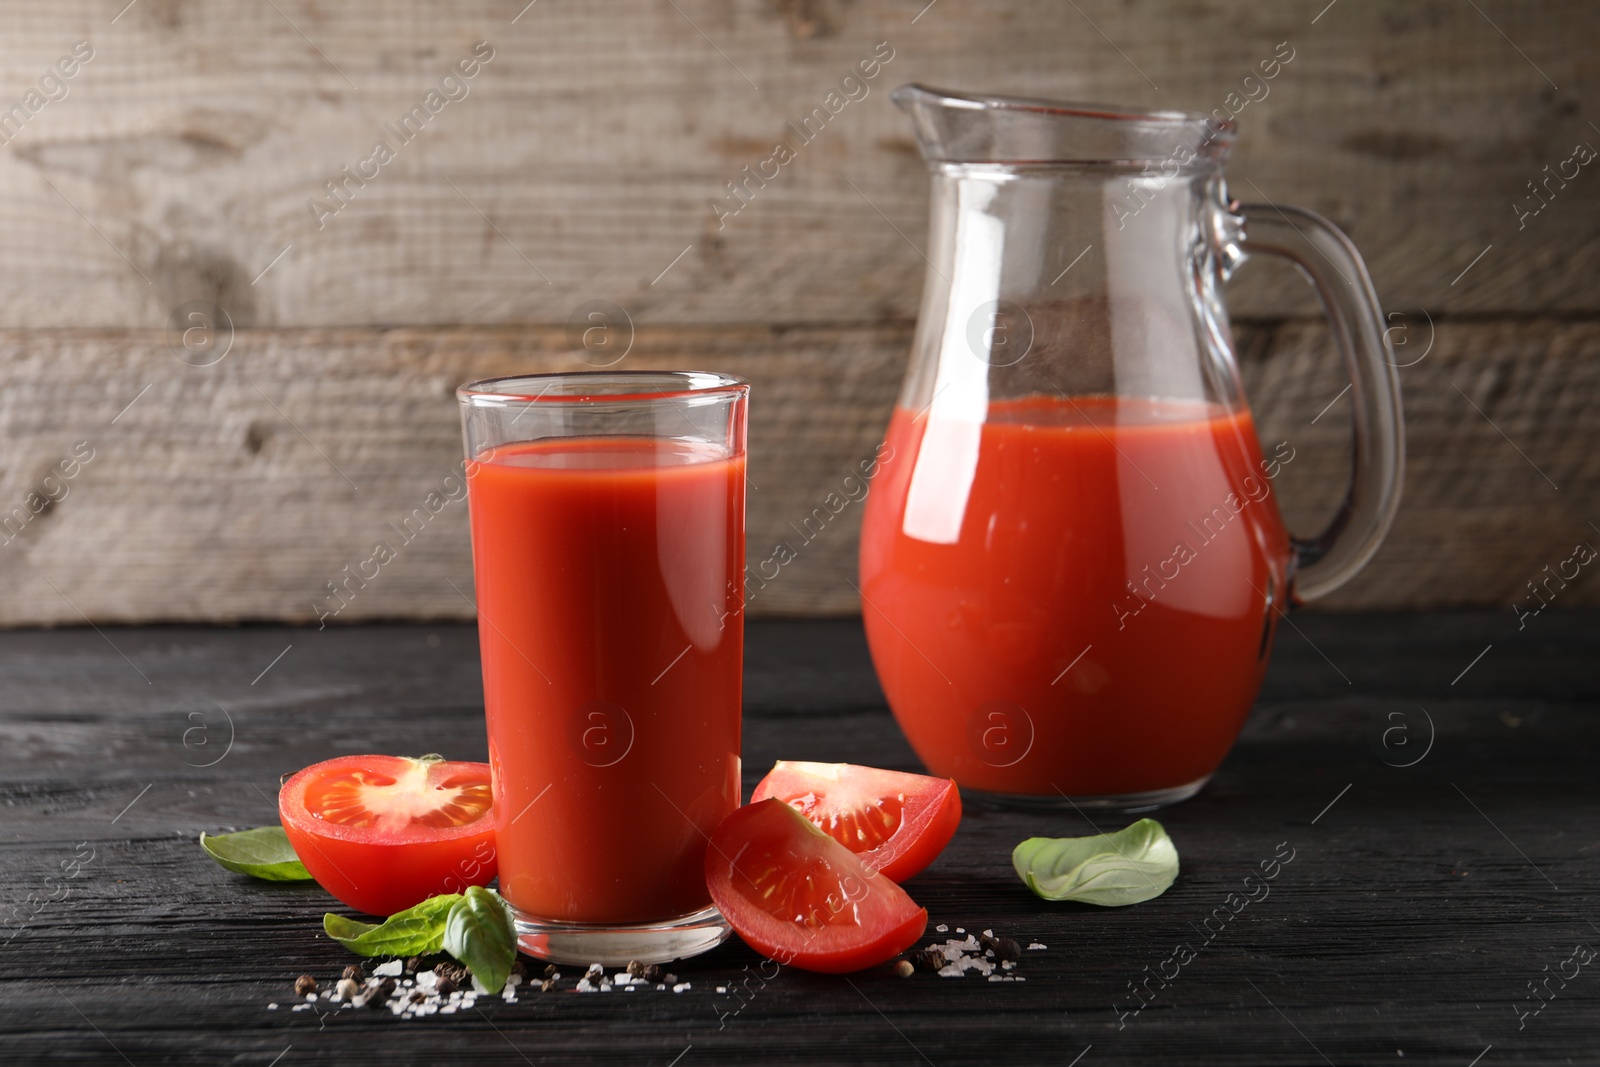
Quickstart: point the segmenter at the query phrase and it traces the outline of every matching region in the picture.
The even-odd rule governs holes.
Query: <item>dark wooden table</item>
[[[1085,817],[970,811],[946,855],[907,887],[936,922],[1047,944],[1024,957],[1018,984],[872,971],[844,979],[786,971],[763,983],[759,957],[736,942],[678,967],[689,992],[524,993],[515,1005],[485,997],[474,1012],[404,1021],[378,1011],[288,1012],[295,975],[335,976],[348,958],[319,932],[330,899],[314,887],[259,884],[216,868],[195,846],[198,833],[274,822],[278,775],[337,753],[377,750],[485,757],[474,630],[458,626],[85,630],[0,634],[0,740],[4,846],[0,858],[0,1063],[552,1063],[677,1064],[780,1061],[902,1063],[1460,1064],[1600,1062],[1600,959],[1579,967],[1576,946],[1600,946],[1599,616],[1549,614],[1518,631],[1511,614],[1300,618],[1283,632],[1268,681],[1245,737],[1204,794],[1160,815],[1182,852],[1183,875],[1162,899],[1122,910],[1046,904],[1028,893],[1009,870],[1009,850],[1026,835],[1092,833]],[[856,621],[752,624],[747,675],[746,789],[776,757],[916,766],[880,699]],[[1291,850],[1267,897],[1240,907],[1244,876]],[[1178,971],[1136,1016],[1131,983]],[[1169,961],[1180,944],[1194,951],[1182,968]],[[743,998],[715,990],[745,980]]]

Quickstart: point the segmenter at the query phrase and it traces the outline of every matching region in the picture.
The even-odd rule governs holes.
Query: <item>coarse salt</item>
[[[386,977],[399,977],[403,970],[403,963],[398,958],[377,966],[372,973],[379,978]]]

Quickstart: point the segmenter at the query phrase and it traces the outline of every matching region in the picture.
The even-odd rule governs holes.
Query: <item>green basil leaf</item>
[[[1103,906],[1127,906],[1164,894],[1179,874],[1179,861],[1176,848],[1160,823],[1146,817],[1118,832],[1079,838],[1030,838],[1016,847],[1012,862],[1020,878],[1039,896],[1050,901],[1068,900]]]
[[[215,861],[228,870],[269,881],[308,881],[313,878],[298,858],[282,827],[274,825],[230,834],[210,836],[201,833],[200,846]]]
[[[504,987],[517,953],[516,933],[510,914],[497,894],[483,887],[471,886],[451,910],[445,924],[443,948],[468,968],[477,980],[491,993],[497,993]]]
[[[334,913],[325,913],[323,927],[328,936],[352,951],[364,956],[416,956],[440,951],[444,944],[446,919],[452,908],[461,901],[461,894],[446,894],[430,898],[390,917],[379,925],[356,921]]]

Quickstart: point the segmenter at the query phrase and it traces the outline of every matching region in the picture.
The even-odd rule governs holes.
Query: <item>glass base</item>
[[[1125,794],[1073,796],[1058,792],[1051,794],[1018,794],[994,793],[961,788],[962,804],[1003,810],[1050,811],[1092,810],[1136,813],[1154,810],[1189,799],[1198,793],[1212,777],[1208,775],[1193,782],[1180,786]]]
[[[584,965],[596,963],[609,967],[621,967],[635,961],[643,964],[662,963],[698,955],[712,949],[730,936],[732,929],[714,905],[690,914],[650,923],[624,925],[592,924],[540,919],[509,907],[515,923],[520,951],[557,963]]]

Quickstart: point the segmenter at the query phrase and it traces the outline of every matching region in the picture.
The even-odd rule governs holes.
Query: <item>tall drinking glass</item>
[[[706,951],[730,932],[709,898],[703,872],[707,836],[739,803],[747,382],[717,373],[606,372],[489,379],[460,387],[482,662],[501,892],[515,914],[521,949],[537,956],[570,963],[661,962]]]

